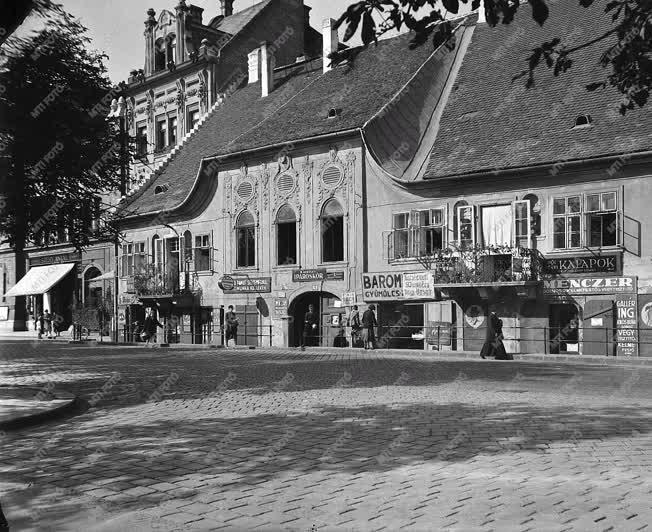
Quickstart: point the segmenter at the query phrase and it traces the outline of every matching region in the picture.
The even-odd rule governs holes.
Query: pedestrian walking
[[[143,325],[143,332],[141,333],[141,337],[148,345],[152,340],[152,343],[156,343],[157,335],[157,327],[164,327],[157,319],[153,314],[153,310],[149,310]]]
[[[226,347],[230,346],[229,345],[229,340],[233,340],[234,348],[237,344],[237,334],[239,322],[234,310],[233,304],[228,306],[228,311],[225,315],[225,323],[226,327],[225,334],[225,339]]]
[[[491,312],[488,319],[487,327],[486,338],[481,350],[480,355],[482,359],[492,356],[497,360],[513,360],[513,356],[507,353],[503,341],[504,336],[502,331],[503,323],[501,319],[497,316],[495,312]]]
[[[349,325],[351,328],[351,341],[352,347],[359,347],[361,340],[361,334],[362,324],[358,307],[357,305],[354,305],[351,312],[349,316]]]
[[[378,325],[374,311],[376,306],[371,303],[363,314],[362,321],[364,349],[375,349],[375,327]]]
[[[317,317],[314,311],[314,307],[311,303],[308,307],[308,310],[304,316],[303,321],[303,331],[302,336],[301,349],[304,350],[306,345],[312,345],[313,341],[313,337],[317,330]]]
[[[44,331],[47,337],[47,338],[51,339],[52,337],[52,316],[49,311],[50,310],[46,310],[43,317],[44,325],[45,328]]]
[[[40,310],[36,319],[36,325],[38,333],[38,339],[42,339],[44,331],[45,324],[44,319],[44,314],[42,310]]]

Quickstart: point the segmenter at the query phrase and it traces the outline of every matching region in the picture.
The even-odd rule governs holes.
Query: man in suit
[[[312,338],[314,334],[317,330],[317,317],[314,311],[314,307],[311,303],[308,307],[308,310],[304,316],[303,325],[303,330],[301,346],[301,350],[305,350],[305,344],[312,345]]]
[[[364,345],[365,349],[375,349],[375,327],[378,326],[374,311],[376,305],[370,304],[363,314],[362,320]]]

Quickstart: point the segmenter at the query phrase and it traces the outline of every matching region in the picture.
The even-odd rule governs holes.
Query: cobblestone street
[[[444,359],[424,354],[420,359],[377,352],[153,349],[4,341],[0,346],[1,385],[55,386],[84,398],[89,409],[74,416],[2,435],[0,498],[12,531],[43,530],[401,530],[599,530],[630,531],[652,529],[652,371],[644,367]]]

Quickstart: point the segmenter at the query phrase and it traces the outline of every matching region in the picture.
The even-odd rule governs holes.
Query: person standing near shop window
[[[163,328],[163,325],[155,318],[151,309],[150,309],[147,314],[143,327],[143,331],[141,337],[148,345],[152,340],[152,343],[156,343],[157,335],[157,327]]]
[[[233,305],[228,305],[228,311],[225,315],[225,325],[226,323],[225,339],[226,347],[230,346],[229,345],[229,340],[233,339],[234,348],[237,344],[237,331],[239,323],[238,319],[234,311]]]
[[[352,347],[358,347],[360,342],[360,331],[362,327],[359,310],[357,305],[354,305],[350,314],[349,319],[349,325],[351,328],[351,341]]]
[[[375,327],[378,325],[374,311],[376,305],[370,304],[367,310],[363,314],[362,320],[364,345],[365,349],[375,349]]]
[[[301,346],[301,350],[305,350],[305,344],[312,345],[312,338],[317,329],[317,319],[316,315],[314,311],[314,307],[311,303],[308,307],[308,310],[304,316],[303,325],[303,330]]]

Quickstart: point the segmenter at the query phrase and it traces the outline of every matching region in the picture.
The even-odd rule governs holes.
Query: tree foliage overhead
[[[543,63],[557,75],[571,68],[573,53],[589,46],[603,46],[600,63],[605,68],[612,68],[603,81],[590,84],[587,89],[592,90],[609,85],[615,87],[623,96],[622,113],[647,104],[652,84],[652,0],[610,0],[605,2],[605,12],[611,15],[612,27],[594,36],[586,42],[571,48],[566,47],[561,35],[534,48],[527,60],[527,67],[521,77],[525,77],[528,88],[534,84],[534,71]],[[452,35],[453,23],[449,18],[460,13],[462,6],[468,6],[472,9],[484,8],[487,23],[491,26],[512,23],[519,8],[525,8],[526,4],[514,0],[472,0],[362,0],[351,4],[338,20],[335,27],[346,26],[343,41],[348,41],[359,31],[364,47],[375,41],[381,36],[393,30],[401,31],[406,28],[415,32],[410,47],[416,47],[431,41],[435,47],[449,43]],[[540,25],[544,25],[554,4],[550,8],[545,0],[529,0],[528,4],[533,19]],[[346,49],[334,53],[329,56],[334,65],[353,58],[356,50]],[[587,8],[593,4],[595,0],[562,0],[567,1],[578,1],[582,7]]]
[[[106,56],[88,49],[90,40],[86,35],[86,28],[69,15],[50,17],[42,30],[28,37],[10,37],[0,49],[0,177],[4,177],[0,221],[0,241],[7,241],[19,251],[31,240],[38,241],[42,231],[53,233],[67,231],[70,242],[78,248],[85,247],[95,236],[93,222],[98,196],[116,189],[120,154],[113,126],[105,119],[113,92],[104,63]]]

